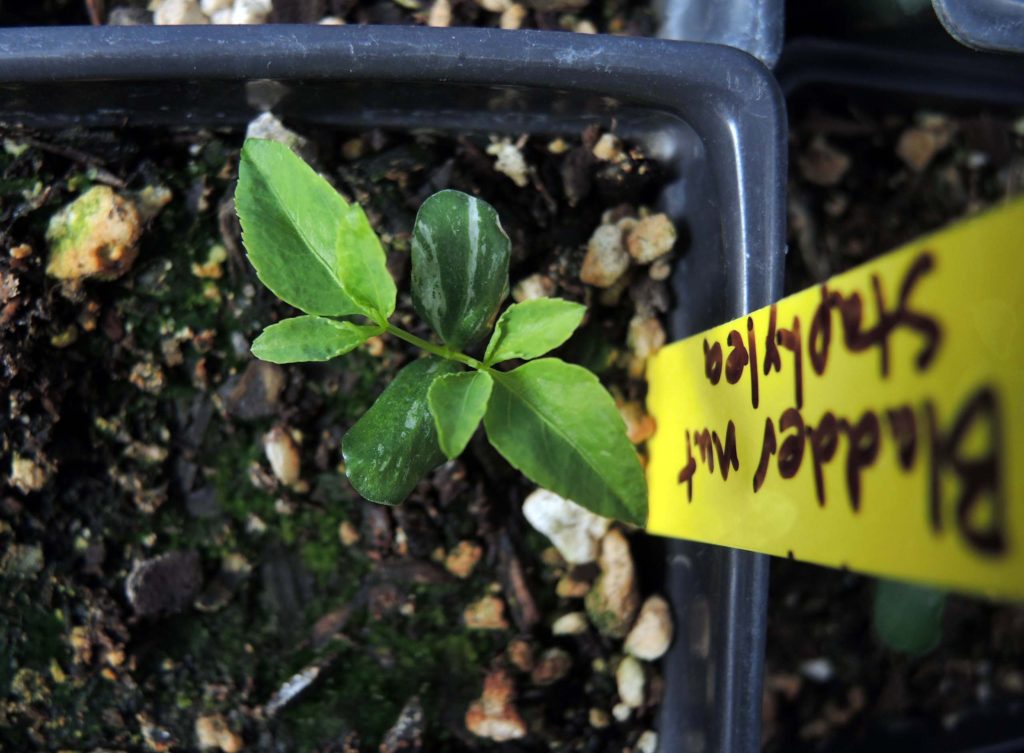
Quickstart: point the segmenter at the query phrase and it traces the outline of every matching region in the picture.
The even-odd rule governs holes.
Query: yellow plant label
[[[648,409],[658,424],[649,446],[650,532],[738,548],[1001,598],[1024,599],[1024,200],[1018,200],[927,237],[752,314],[663,348],[648,365]]]

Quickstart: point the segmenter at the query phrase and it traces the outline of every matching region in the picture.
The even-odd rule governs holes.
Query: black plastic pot
[[[937,107],[950,112],[972,115],[984,109],[1017,113],[1024,107],[1024,58],[1001,55],[981,54],[946,43],[938,50],[910,50],[897,46],[866,45],[826,39],[803,38],[788,44],[775,70],[791,111],[803,105],[866,105],[874,112],[910,113],[921,108]],[[933,753],[1024,753],[1024,704],[1019,701],[981,702],[974,708],[961,709],[945,720],[920,717],[872,723],[856,740],[838,740],[827,750],[839,753],[870,753],[917,750]]]
[[[747,54],[721,46],[558,33],[395,27],[266,27],[243,28],[201,27],[0,29],[0,119],[38,127],[152,125],[243,125],[261,111],[270,110],[288,122],[334,127],[376,126],[460,131],[570,133],[591,122],[616,122],[618,133],[644,143],[649,154],[669,164],[673,176],[660,197],[664,209],[686,226],[691,242],[673,278],[679,302],[670,326],[678,338],[770,303],[780,294],[783,256],[786,121],[779,89],[767,69]],[[673,606],[678,635],[664,666],[667,686],[660,722],[661,749],[738,753],[758,750],[768,561],[761,555],[673,541],[665,547],[665,586]]]
[[[749,53],[771,67],[776,63],[782,50],[784,32],[785,0],[655,0],[653,4],[660,18],[658,36],[667,39],[721,44],[737,48]]]
[[[1013,53],[1024,53],[1024,4],[1018,0],[932,0],[935,12],[949,33],[961,43],[977,49]]]

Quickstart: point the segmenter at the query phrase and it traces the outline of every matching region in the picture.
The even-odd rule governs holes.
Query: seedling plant
[[[510,242],[493,207],[477,197],[447,189],[428,198],[417,212],[411,246],[411,292],[414,309],[439,338],[428,342],[391,322],[398,294],[382,246],[360,205],[347,202],[328,182],[285,146],[274,141],[247,139],[242,150],[236,200],[247,255],[262,283],[280,299],[304,313],[266,327],[251,345],[255,357],[278,364],[329,360],[352,351],[372,337],[387,334],[417,347],[426,355],[401,369],[372,406],[342,438],[345,471],[354,489],[373,502],[398,505],[433,467],[462,453],[482,421],[488,441],[509,463],[534,482],[607,517],[642,526],[648,513],[644,472],[611,395],[588,369],[544,355],[563,344],[582,322],[586,307],[560,298],[541,298],[510,305],[498,316],[509,289]],[[489,337],[482,354],[473,349]]]

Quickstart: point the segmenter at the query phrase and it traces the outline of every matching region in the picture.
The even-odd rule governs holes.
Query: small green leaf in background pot
[[[904,582],[881,579],[876,582],[873,616],[875,631],[886,646],[895,651],[916,656],[926,654],[938,645],[942,635],[942,626],[946,597],[946,593],[927,587]]]
[[[261,282],[279,298],[309,314],[340,316],[364,312],[345,291],[338,275],[337,247],[341,218],[348,205],[330,185],[284,145],[273,141],[248,139],[242,149],[238,184],[235,195],[236,207],[243,233],[243,244]]]
[[[371,337],[379,334],[383,331],[381,327],[357,325],[351,322],[340,322],[316,316],[297,316],[269,326],[254,340],[251,348],[253,355],[262,360],[279,364],[314,361],[325,361],[344,354],[354,349]]]
[[[473,371],[440,376],[435,379],[428,392],[430,410],[434,417],[441,449],[451,459],[461,455],[484,415],[494,382],[487,372]]]
[[[370,225],[362,208],[357,205],[349,205],[340,216],[338,243],[338,266],[340,278],[345,289],[352,299],[369,311],[377,314],[373,318],[383,322],[394,312],[396,299],[396,285],[386,265],[386,255],[376,234]]]
[[[415,222],[412,243],[412,295],[417,312],[450,347],[459,350],[479,340],[487,331],[508,291],[509,239],[501,227],[496,211],[484,201],[454,190],[445,190],[433,195],[421,206]]]
[[[625,425],[611,397],[594,375],[582,368],[553,358],[546,358],[527,363],[510,372],[494,372],[494,387],[484,419],[488,440],[510,463],[537,484],[577,503],[600,515],[643,526],[647,516],[647,494],[645,477],[634,448],[626,436]]]
[[[567,341],[580,324],[586,312],[586,306],[558,298],[540,298],[511,305],[499,318],[485,354],[485,361],[488,365],[510,359],[535,359]]]
[[[435,358],[419,359],[404,367],[387,387],[374,404],[344,436],[342,446],[347,475],[354,488],[365,498],[375,502],[391,505],[401,503],[427,472],[444,461],[445,457],[438,444],[435,423],[428,406],[428,389],[437,376],[458,372],[462,368],[454,362]]]

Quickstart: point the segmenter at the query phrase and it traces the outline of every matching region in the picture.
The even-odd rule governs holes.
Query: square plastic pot
[[[977,49],[1011,53],[1024,53],[1024,0],[931,0],[936,14],[951,36],[963,44]]]
[[[775,72],[789,104],[865,105],[879,112],[907,113],[930,107],[975,116],[983,108],[1016,114],[1024,104],[1024,59],[1003,55],[983,54],[955,48],[947,51],[922,51],[890,46],[866,45],[825,39],[801,38],[787,45]],[[854,740],[842,740],[828,750],[840,750],[844,753],[874,753],[878,751],[926,750],[935,753],[1019,753],[1024,751],[1024,705],[1018,700],[980,702],[973,708],[959,709],[941,723],[923,715],[870,727]]]
[[[783,262],[786,121],[780,91],[767,69],[748,54],[722,46],[546,32],[378,27],[265,26],[261,27],[33,28],[0,30],[0,120],[43,128],[145,126],[241,126],[266,109],[290,123],[335,127],[427,128],[455,132],[576,133],[588,123],[615,123],[619,134],[642,143],[650,155],[669,165],[672,176],[661,194],[661,207],[684,225],[691,242],[677,265],[674,282],[678,304],[671,319],[672,335],[679,338],[768,304],[780,295]],[[666,690],[660,718],[661,750],[748,753],[759,750],[761,691],[767,593],[767,558],[758,555],[683,542],[665,542],[664,587],[674,609],[677,636],[664,664]]]

